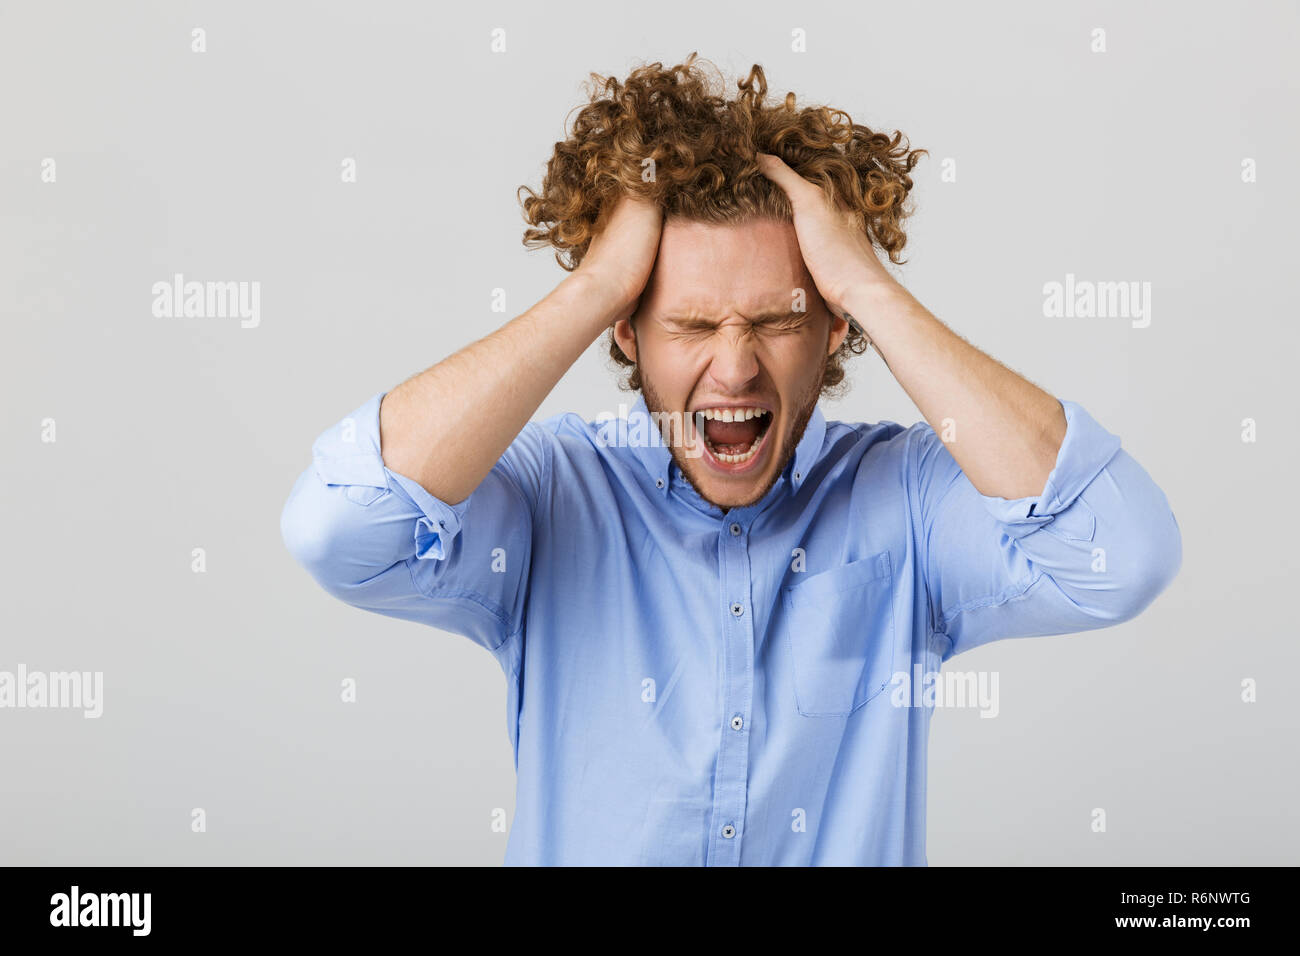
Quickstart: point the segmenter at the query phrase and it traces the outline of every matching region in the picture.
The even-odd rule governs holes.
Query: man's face
[[[638,362],[647,407],[651,412],[678,413],[704,425],[702,436],[686,428],[687,446],[671,448],[682,473],[703,498],[725,509],[753,504],[767,494],[792,456],[818,400],[826,361],[844,339],[848,322],[829,313],[803,263],[793,224],[762,218],[730,226],[673,219],[665,222],[655,265],[635,316],[615,325],[615,338],[625,354]]]

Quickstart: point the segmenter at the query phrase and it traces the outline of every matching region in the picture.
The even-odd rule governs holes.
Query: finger
[[[808,198],[808,190],[818,190],[816,186],[791,169],[783,160],[772,154],[757,152],[756,159],[760,172],[783,189],[792,202]]]

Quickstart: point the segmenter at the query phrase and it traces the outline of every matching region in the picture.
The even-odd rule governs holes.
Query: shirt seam
[[[919,496],[915,492],[912,481],[913,476],[919,469],[919,457],[917,470],[911,467],[912,448],[916,443],[916,432],[912,432],[908,437],[904,457],[904,471],[903,482],[913,520],[914,527],[924,533],[924,549],[918,563],[921,570],[920,577],[926,596],[927,626],[927,643],[936,630],[937,611],[932,595],[929,577],[929,534],[924,525],[919,508]],[[913,540],[917,540],[914,533]]]
[[[510,640],[511,623],[501,606],[475,591],[467,589],[458,589],[426,588],[420,585],[416,578],[414,571],[418,558],[412,556],[404,561],[414,590],[430,600],[468,600],[484,609],[498,622],[503,637],[496,646],[488,649],[495,653],[500,650]]]
[[[1044,575],[1043,570],[1032,571],[1025,577],[1001,590],[977,599],[970,600],[955,608],[942,618],[940,625],[946,635],[946,629],[959,614],[983,608],[1001,606],[1026,594]]]
[[[530,537],[529,572],[522,585],[527,591],[531,591],[532,557],[533,546],[538,536],[538,516],[540,509],[532,506],[518,486],[517,474],[515,483],[516,490],[530,511]],[[547,440],[542,443],[543,465],[538,492],[539,502],[551,487],[553,475],[553,441]],[[503,620],[504,627],[507,632],[502,642],[492,650],[496,653],[506,649],[514,642],[521,638],[525,629],[526,601],[517,627],[513,627],[508,618]],[[559,427],[564,423],[562,415],[548,428],[552,439],[558,436]],[[541,432],[545,433],[546,429],[544,423],[530,422],[524,426],[535,424]],[[504,463],[514,475],[514,469],[508,463]]]

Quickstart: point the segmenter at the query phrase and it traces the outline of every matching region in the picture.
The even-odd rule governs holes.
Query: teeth
[[[759,418],[768,414],[768,410],[758,407],[744,407],[740,408],[706,408],[696,409],[692,414],[705,420],[715,420],[727,422],[736,422]],[[738,455],[720,453],[706,434],[702,436],[710,451],[718,461],[730,464],[739,464],[752,459],[757,453],[757,449],[763,438],[761,434],[754,440],[746,451]]]
[[[704,440],[712,454],[721,462],[734,464],[746,462],[754,457],[757,453],[757,449],[763,439],[763,435],[757,436],[746,451],[738,455],[722,453],[717,450],[713,443],[706,435]]]
[[[717,408],[697,409],[694,414],[701,415],[707,420],[718,420],[726,422],[743,421],[766,415],[768,410],[755,407],[746,408]]]

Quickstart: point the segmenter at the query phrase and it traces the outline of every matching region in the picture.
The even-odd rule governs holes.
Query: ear
[[[613,327],[614,338],[616,343],[627,358],[632,362],[636,362],[636,340],[631,318],[624,318],[617,321]]]
[[[847,334],[849,328],[849,324],[847,320],[831,313],[831,325],[827,353],[828,356],[834,353],[840,346],[843,342]]]

